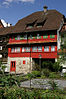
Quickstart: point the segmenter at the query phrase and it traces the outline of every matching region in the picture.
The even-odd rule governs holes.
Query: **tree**
[[[0,73],[2,73],[4,77],[4,74],[5,70],[6,66],[2,64],[1,60],[0,63]]]

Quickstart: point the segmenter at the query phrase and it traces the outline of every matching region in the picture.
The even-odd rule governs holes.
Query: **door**
[[[11,64],[10,71],[14,71],[15,73],[16,69],[16,62],[15,61],[11,61]]]

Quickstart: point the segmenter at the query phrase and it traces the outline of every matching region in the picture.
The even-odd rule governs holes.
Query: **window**
[[[27,47],[25,48],[26,52],[30,52],[30,47]]]
[[[55,38],[55,35],[51,34],[50,33],[50,38]]]
[[[15,38],[15,40],[20,40],[20,35],[17,35]]]
[[[37,52],[37,47],[32,47],[32,52]]]
[[[45,52],[49,52],[49,46],[45,46],[44,49]]]
[[[21,34],[20,39],[21,40],[25,39],[24,38]]]
[[[2,42],[2,38],[0,38],[0,42]]]
[[[27,38],[29,39],[33,39],[32,35],[31,35]]]
[[[48,38],[48,35],[46,34],[44,35],[43,36],[44,39]]]
[[[20,47],[15,47],[15,52],[20,52]]]
[[[17,40],[20,40],[20,35],[18,35],[17,38]]]
[[[25,47],[22,47],[22,52],[25,52]]]
[[[38,33],[37,35],[37,39],[40,39],[41,37]]]
[[[51,46],[51,51],[55,51],[55,46]]]
[[[33,28],[33,24],[27,24],[27,29],[29,29]]]
[[[11,39],[13,40],[14,39],[13,35]]]
[[[13,53],[14,52],[14,48],[11,48],[11,52]]]
[[[30,52],[30,47],[22,47],[22,52]]]
[[[38,52],[42,52],[42,47],[40,46],[38,46]]]
[[[37,28],[42,27],[44,25],[41,23],[37,23]]]
[[[24,39],[27,40],[27,35],[24,35]]]
[[[2,46],[0,46],[0,50],[2,50]]]

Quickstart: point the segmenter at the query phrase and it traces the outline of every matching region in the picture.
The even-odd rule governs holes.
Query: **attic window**
[[[41,23],[37,23],[37,27],[42,27],[44,25]]]
[[[29,29],[33,28],[33,24],[27,24],[27,29]]]

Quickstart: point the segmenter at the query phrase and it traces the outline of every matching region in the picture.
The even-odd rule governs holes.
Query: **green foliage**
[[[0,99],[66,99],[62,97],[66,96],[65,95],[66,93],[62,93],[65,92],[60,90],[58,93],[58,90],[53,91],[49,90],[45,90],[33,89],[32,90],[23,88],[19,88],[15,86],[14,86],[10,88],[9,87],[1,88],[0,89]],[[60,94],[60,92],[61,92],[61,93]],[[63,96],[63,95],[64,95],[64,96]]]
[[[2,64],[1,60],[0,63],[0,74],[3,74],[4,77],[4,74],[6,66]]]
[[[7,86],[11,86],[15,85],[19,86],[20,84],[19,80],[17,80],[15,76],[10,75],[6,76],[7,75],[3,76],[2,76],[0,80],[0,85],[3,87]]]
[[[64,73],[63,76],[66,77],[66,73]]]
[[[40,66],[36,63],[35,62],[35,67],[34,65],[33,70],[39,71],[40,70]]]
[[[52,70],[53,64],[51,61],[43,61],[42,64],[42,68],[46,68]]]
[[[53,65],[53,71],[55,72],[62,71],[62,66],[60,66],[60,62],[55,62]]]
[[[32,71],[32,73],[30,74],[32,74],[34,78],[38,77],[42,76],[41,75],[40,71]]]
[[[42,69],[41,74],[42,75],[48,77],[49,77],[50,72],[49,69]]]
[[[52,80],[48,82],[51,86],[52,90],[56,90],[58,87],[55,81],[53,80]]]
[[[49,78],[55,78],[53,79],[57,78],[60,78],[61,77],[58,73],[54,72],[52,72],[49,74]]]

